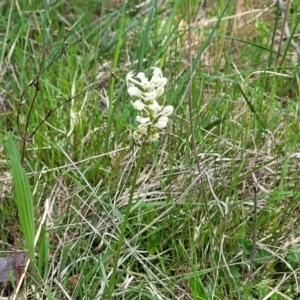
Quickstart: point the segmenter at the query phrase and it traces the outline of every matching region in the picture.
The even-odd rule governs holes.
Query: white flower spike
[[[160,135],[165,129],[168,123],[168,117],[173,113],[174,109],[172,105],[162,106],[156,101],[164,92],[164,88],[168,80],[164,77],[160,68],[154,67],[152,68],[152,76],[150,80],[145,76],[145,73],[139,72],[136,76],[133,71],[129,72],[126,77],[127,89],[128,92],[131,97],[137,97],[137,100],[131,102],[133,106],[141,114],[136,117],[136,120],[139,124],[137,128],[133,133],[134,140],[140,145],[158,140]]]

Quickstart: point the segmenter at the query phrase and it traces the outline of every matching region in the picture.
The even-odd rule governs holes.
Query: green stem
[[[129,216],[134,193],[137,179],[145,150],[145,146],[142,146],[140,150],[140,154],[137,163],[133,177],[130,193],[125,215],[123,223],[121,227],[121,230],[118,244],[114,259],[113,271],[111,277],[109,284],[108,291],[108,300],[111,300],[112,298],[113,291],[115,286],[116,276],[118,265],[119,260],[122,247],[125,235],[125,231],[127,227],[127,224]]]

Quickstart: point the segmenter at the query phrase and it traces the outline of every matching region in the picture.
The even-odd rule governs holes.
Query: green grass
[[[235,30],[236,3],[219,0],[216,6],[207,1],[206,14],[191,30],[191,62],[189,51],[188,22],[193,22],[199,9],[198,1],[190,1],[191,17],[188,12],[188,1],[181,0],[137,6],[134,0],[126,4],[116,1],[55,1],[48,5],[43,1],[32,0],[1,3],[0,83],[1,101],[11,102],[11,109],[0,108],[0,258],[12,254],[15,249],[27,251],[32,259],[33,233],[36,239],[35,256],[17,295],[18,299],[292,299],[300,299],[299,284],[300,253],[299,230],[299,159],[295,154],[299,153],[299,69],[294,58],[295,52],[288,39],[283,41],[276,61],[282,20],[276,7],[271,7],[256,19],[252,19],[258,12],[242,16],[238,24],[247,23]],[[160,99],[175,108],[166,134],[159,143],[146,146],[142,154],[134,145],[131,134],[135,113],[126,90],[126,75],[130,70],[150,72],[152,66],[160,67],[168,80],[166,91]],[[20,118],[21,132],[28,135],[39,129],[26,144],[23,179],[24,199],[33,199],[33,218],[26,214],[26,206],[22,206],[22,188],[10,176],[11,156],[20,169],[20,158],[3,147],[9,131],[21,153],[22,143],[17,124],[17,111],[21,95],[25,90]],[[105,83],[113,71],[117,77],[110,80],[107,92],[112,104],[105,116],[99,109],[100,88],[86,92],[88,87]],[[48,68],[40,75],[40,88],[26,129],[26,122],[36,89],[27,85],[50,63]],[[291,32],[298,33],[299,11],[296,6],[293,14],[287,16]],[[4,285],[0,285],[0,297],[16,297],[15,283]],[[72,29],[66,40],[72,46],[64,56],[59,54],[63,46],[66,26]],[[270,2],[260,0],[256,8],[262,8]],[[38,128],[49,111],[55,109],[48,119]],[[19,228],[15,231],[14,224],[18,212]],[[245,1],[244,10],[249,12],[251,8]],[[35,229],[25,227],[33,222]],[[257,213],[253,212],[256,197]],[[58,37],[51,36],[57,29]]]

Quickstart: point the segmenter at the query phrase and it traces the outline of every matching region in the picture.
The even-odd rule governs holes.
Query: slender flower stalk
[[[157,67],[153,67],[153,72],[150,80],[146,77],[144,73],[140,72],[135,75],[132,71],[128,73],[126,78],[127,90],[130,96],[138,98],[134,101],[131,102],[133,106],[139,113],[136,120],[139,124],[133,133],[133,137],[136,143],[140,145],[158,140],[160,135],[164,131],[167,126],[169,118],[168,118],[173,112],[173,106],[169,105],[165,106],[166,107],[160,105],[157,100],[164,92],[164,88],[167,83],[167,78],[163,77],[161,70]]]
[[[145,73],[139,72],[136,76],[132,71],[126,76],[127,90],[130,96],[138,98],[134,101],[131,102],[133,106],[139,113],[135,120],[139,123],[136,129],[133,133],[133,138],[141,147],[139,156],[136,165],[132,181],[129,198],[123,222],[121,226],[119,240],[118,242],[114,259],[113,268],[107,292],[107,299],[111,300],[113,296],[113,292],[115,284],[119,260],[122,248],[128,221],[136,184],[141,165],[143,160],[143,156],[146,149],[146,145],[151,142],[158,140],[160,135],[166,129],[168,122],[168,118],[173,112],[173,106],[169,105],[165,106],[161,106],[156,100],[164,93],[164,87],[167,82],[167,78],[163,77],[161,70],[158,68],[153,68],[153,73],[151,79],[146,78]]]
[[[125,231],[127,227],[130,212],[137,180],[141,165],[142,165],[144,150],[145,152],[145,147],[141,147],[140,152],[140,154],[137,160],[136,167],[133,175],[131,188],[130,191],[129,198],[127,206],[122,225],[120,230],[119,241],[118,241],[116,250],[113,264],[113,268],[108,287],[107,294],[107,300],[112,300],[113,298],[113,293],[115,285],[118,266],[122,248],[125,237]]]

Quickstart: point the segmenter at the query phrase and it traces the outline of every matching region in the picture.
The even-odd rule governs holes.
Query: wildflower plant
[[[151,142],[158,140],[160,135],[166,129],[168,122],[168,117],[173,113],[173,106],[169,105],[165,106],[159,104],[157,100],[164,92],[164,88],[167,83],[167,78],[163,77],[162,72],[159,68],[153,67],[153,73],[150,81],[142,71],[136,74],[132,71],[128,73],[126,78],[127,90],[130,96],[135,98],[135,100],[131,102],[133,106],[140,114],[135,118],[139,124],[133,133],[133,137],[137,144],[141,146],[141,150],[140,151],[131,183],[130,193],[126,210],[120,232],[117,248],[115,252],[115,257],[112,274],[110,280],[107,293],[108,298],[106,299],[111,300],[115,284],[119,260],[124,239],[132,203],[136,184],[146,147],[145,146]]]
[[[136,143],[140,145],[158,140],[160,135],[164,131],[167,126],[169,117],[173,112],[173,106],[169,105],[165,106],[159,104],[157,100],[164,92],[164,88],[167,83],[167,78],[163,76],[161,69],[153,66],[153,73],[150,81],[142,71],[135,75],[133,71],[129,72],[126,77],[127,89],[128,92],[131,97],[138,97],[135,101],[131,101],[132,105],[139,113],[135,120],[139,123],[137,128],[133,133],[133,137]]]

